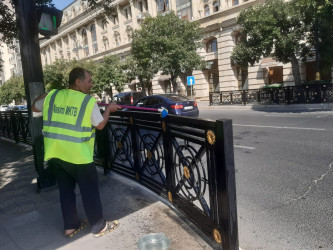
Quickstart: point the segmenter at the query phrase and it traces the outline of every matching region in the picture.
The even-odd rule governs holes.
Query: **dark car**
[[[162,107],[167,109],[169,114],[179,115],[193,117],[198,117],[199,115],[199,110],[196,102],[185,97],[180,95],[172,94],[163,94],[159,95],[152,95],[141,98],[138,102],[134,104],[134,106],[141,107],[153,108],[157,108],[157,109]]]
[[[144,92],[135,91],[131,92],[124,92],[114,95],[113,100],[115,100],[118,105],[132,105],[141,98],[147,95],[146,94],[145,92]]]

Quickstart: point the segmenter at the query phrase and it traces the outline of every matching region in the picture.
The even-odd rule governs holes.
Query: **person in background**
[[[74,68],[69,75],[69,88],[61,90],[52,90],[49,94],[44,94],[34,100],[32,104],[32,112],[43,112],[44,160],[49,162],[49,165],[54,172],[59,189],[61,206],[64,223],[64,236],[68,238],[72,237],[89,224],[95,237],[99,237],[116,229],[119,225],[118,220],[110,221],[104,220],[98,185],[98,180],[97,171],[93,163],[93,153],[95,138],[95,128],[99,130],[103,129],[108,121],[109,114],[121,108],[117,104],[112,103],[107,106],[102,116],[95,99],[89,95],[90,90],[93,86],[90,72],[83,68]],[[77,182],[80,191],[85,212],[88,219],[80,221],[76,206],[76,199],[75,188]]]

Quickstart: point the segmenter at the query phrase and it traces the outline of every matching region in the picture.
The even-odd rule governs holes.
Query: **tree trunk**
[[[178,78],[176,77],[171,76],[171,80],[170,78],[172,85],[173,89],[173,93],[176,94],[177,93],[178,85],[176,79]]]
[[[297,85],[301,85],[301,79],[299,67],[299,63],[297,59],[295,54],[294,53],[291,57],[292,70],[295,83],[296,87]]]

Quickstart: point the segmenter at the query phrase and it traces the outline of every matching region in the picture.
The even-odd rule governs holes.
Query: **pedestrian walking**
[[[61,206],[64,223],[65,237],[72,237],[84,228],[89,223],[91,227],[91,231],[95,237],[99,237],[116,229],[119,225],[119,221],[108,221],[104,219],[98,186],[98,178],[96,169],[93,163],[93,153],[95,138],[95,128],[100,130],[104,128],[108,121],[109,114],[121,108],[117,105],[113,103],[107,106],[102,116],[96,102],[95,98],[89,95],[90,90],[93,86],[90,72],[83,68],[74,68],[69,75],[69,88],[61,90],[52,90],[49,94],[44,94],[34,100],[32,106],[32,111],[37,112],[43,112],[44,160],[49,162],[49,165],[54,172],[59,189]],[[80,191],[85,212],[88,219],[80,221],[76,206],[76,199],[75,188],[77,182]]]

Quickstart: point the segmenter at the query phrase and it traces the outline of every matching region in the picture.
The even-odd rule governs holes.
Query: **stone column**
[[[192,12],[193,20],[196,20],[200,18],[199,10],[200,8],[199,1],[192,1]]]
[[[120,42],[122,45],[124,34],[123,35],[125,28],[124,24],[125,20],[125,19],[123,15],[123,11],[118,4],[117,8],[118,18],[119,23],[119,27],[118,31],[120,35]],[[114,36],[114,31],[111,36],[113,41],[114,41],[115,37]]]

